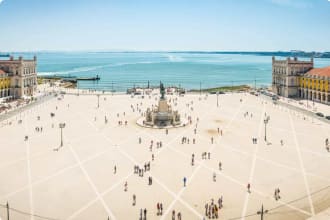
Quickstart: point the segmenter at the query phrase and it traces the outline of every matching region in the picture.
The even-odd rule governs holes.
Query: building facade
[[[7,73],[6,73],[2,70],[0,70],[0,100],[5,99],[10,96],[11,80]]]
[[[329,67],[321,68],[315,68],[309,71],[305,74],[299,78],[299,85],[300,83],[299,92],[299,97],[310,100],[323,103],[330,104],[330,65]]]
[[[31,60],[23,60],[22,56],[16,60],[11,56],[9,60],[0,60],[0,69],[5,75],[9,77],[10,81],[10,87],[9,92],[5,93],[6,97],[16,98],[20,98],[26,96],[33,96],[36,91],[37,87],[37,74],[36,70],[37,60],[36,56]]]
[[[330,67],[320,68],[314,68],[313,58],[309,61],[300,61],[296,58],[292,59],[288,58],[285,60],[276,60],[273,56],[272,61],[272,90],[275,94],[286,97],[293,98],[299,98],[311,100],[327,104],[330,104]]]
[[[288,97],[297,97],[299,89],[299,77],[303,75],[307,72],[312,69],[314,64],[312,59],[309,61],[300,61],[296,58],[293,59],[289,58],[285,60],[276,60],[274,56],[272,59],[272,88],[273,92],[281,96]]]

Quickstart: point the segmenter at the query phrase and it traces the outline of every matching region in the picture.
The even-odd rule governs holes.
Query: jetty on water
[[[49,76],[42,76],[42,78],[47,79],[55,79],[69,82],[76,83],[76,82],[81,80],[82,81],[96,81],[100,80],[99,74],[94,77],[84,77],[68,76],[51,75]]]

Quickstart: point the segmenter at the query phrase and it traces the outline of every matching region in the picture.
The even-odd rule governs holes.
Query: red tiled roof
[[[5,72],[4,71],[0,69],[0,74],[5,74]]]
[[[306,75],[311,76],[321,76],[330,77],[330,66],[322,68],[314,68],[307,72]]]

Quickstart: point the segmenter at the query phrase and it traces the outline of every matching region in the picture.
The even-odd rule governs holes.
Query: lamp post
[[[264,210],[263,206],[262,204],[261,210],[256,213],[261,216],[261,220],[263,220],[264,214],[268,213],[268,210]]]
[[[61,123],[60,122],[59,127],[61,130],[61,145],[60,145],[62,148],[63,144],[63,128],[65,128],[65,123]]]
[[[99,102],[100,94],[97,94],[98,100],[97,104],[97,108],[99,108]]]
[[[219,91],[217,91],[216,95],[217,93],[217,108],[219,106],[218,97],[219,95]]]
[[[270,117],[268,116],[264,119],[265,129],[265,134],[264,138],[265,142],[267,142],[267,138],[266,133],[267,135],[266,130],[266,126],[268,123],[270,119]]]

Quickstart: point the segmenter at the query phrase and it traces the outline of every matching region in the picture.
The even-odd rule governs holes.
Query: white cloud
[[[3,1],[5,0],[0,0],[0,5]]]

